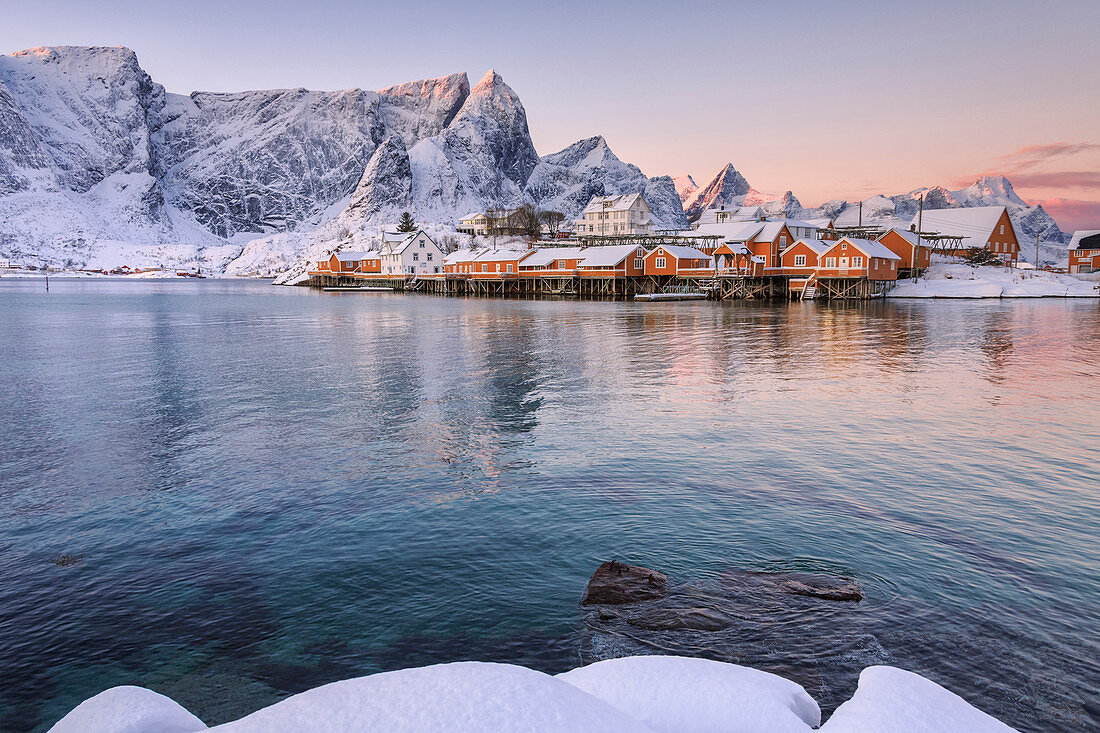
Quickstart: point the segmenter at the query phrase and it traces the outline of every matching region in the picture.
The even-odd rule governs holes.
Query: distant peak
[[[494,69],[490,69],[482,78],[474,88],[472,93],[489,93],[499,86],[507,86],[501,76]]]

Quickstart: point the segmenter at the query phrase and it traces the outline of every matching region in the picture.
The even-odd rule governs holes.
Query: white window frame
[[[634,258],[634,269],[644,269],[644,262],[642,258]]]
[[[800,254],[794,256],[794,267],[805,267],[807,259],[805,254]]]
[[[863,256],[852,256],[852,267],[859,268],[863,267]]]
[[[825,260],[826,266],[825,264],[826,269],[836,269],[836,257],[827,257]]]
[[[655,268],[662,269],[666,267],[667,261],[665,257],[655,257]]]

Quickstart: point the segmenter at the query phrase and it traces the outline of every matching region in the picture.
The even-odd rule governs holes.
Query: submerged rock
[[[687,629],[703,631],[718,631],[728,628],[734,624],[734,619],[719,611],[710,608],[696,607],[694,608],[656,608],[647,610],[638,615],[628,619],[627,623],[635,627],[647,630],[666,630]]]
[[[778,573],[733,571],[723,575],[722,582],[725,589],[732,592],[765,590],[770,592],[783,593],[834,601],[850,601],[857,602],[863,599],[863,591],[856,582],[848,579],[809,573]]]
[[[587,584],[582,604],[586,605],[599,604],[607,604],[611,605],[640,602],[662,598],[667,594],[668,579],[663,573],[643,567],[627,565],[612,560],[601,564]]]

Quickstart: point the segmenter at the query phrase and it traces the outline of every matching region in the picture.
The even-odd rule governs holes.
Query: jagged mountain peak
[[[464,99],[470,92],[470,85],[468,75],[464,72],[458,72],[444,76],[408,82],[377,90],[378,94],[390,96],[417,98],[442,97],[442,96],[451,97],[460,96]]]
[[[599,135],[577,141],[562,150],[543,157],[543,161],[551,164],[572,167],[582,163],[590,167],[604,166],[621,161],[612,151],[603,136]]]
[[[686,174],[673,178],[673,180],[677,193],[681,200],[681,202],[685,202],[699,187],[691,175]]]
[[[495,69],[490,68],[486,73],[479,81],[477,85],[473,88],[472,93],[477,94],[490,94],[501,87],[509,93],[515,95],[509,86],[504,82],[503,77],[498,74]]]
[[[735,169],[732,163],[727,163],[717,175],[703,187],[693,192],[685,203],[685,212],[690,219],[696,218],[705,210],[718,205],[731,206],[740,203],[740,198],[754,191],[743,175]]]

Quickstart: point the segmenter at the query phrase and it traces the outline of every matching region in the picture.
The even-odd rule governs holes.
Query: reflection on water
[[[246,282],[84,282],[0,284],[0,704],[0,729],[43,729],[81,700],[115,683],[143,684],[170,695],[211,723],[228,720],[294,692],[336,679],[417,664],[463,659],[512,661],[555,672],[603,655],[665,648],[738,661],[785,673],[806,685],[828,710],[851,694],[860,667],[884,662],[920,671],[1023,730],[1075,730],[1098,724],[1100,552],[1099,450],[1100,312],[1094,302],[1030,301],[778,305],[537,302],[319,293]],[[808,609],[751,598],[739,606],[739,625],[720,634],[631,639],[591,633],[577,601],[598,561],[612,557],[660,568],[682,583],[708,583],[732,570],[825,569],[857,576],[869,593],[858,607]],[[60,554],[83,555],[79,565],[54,565]]]

